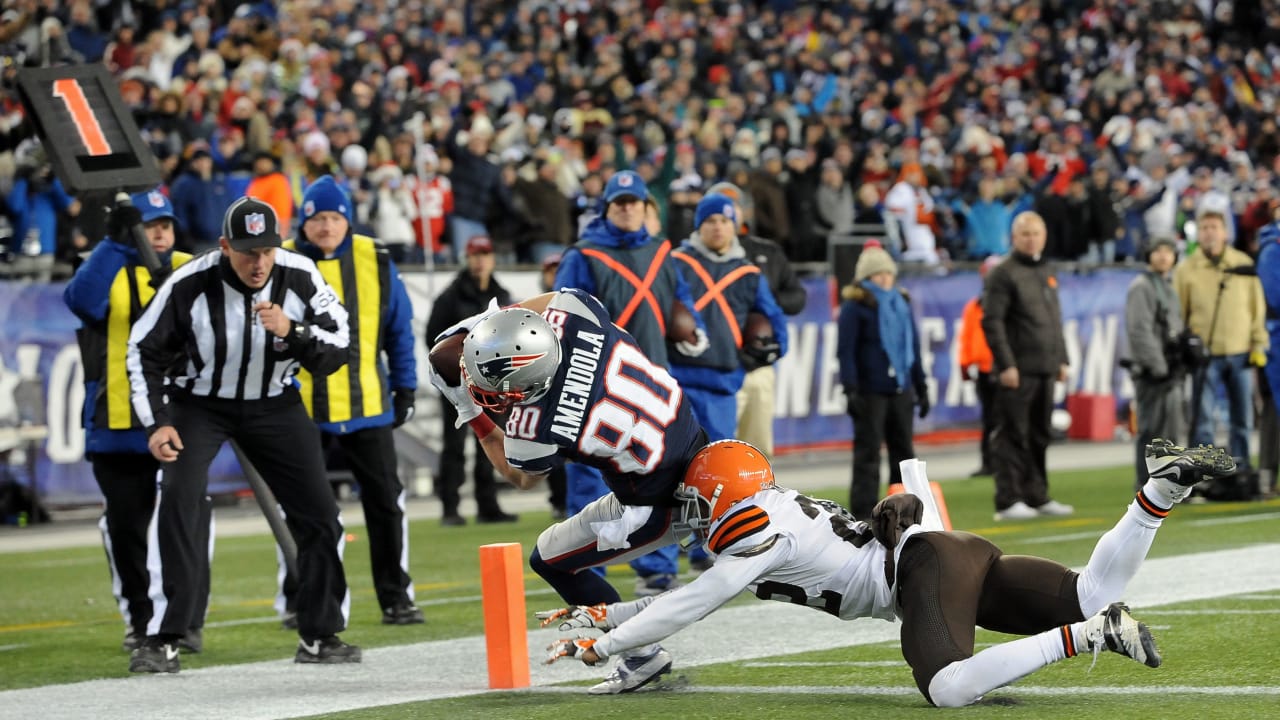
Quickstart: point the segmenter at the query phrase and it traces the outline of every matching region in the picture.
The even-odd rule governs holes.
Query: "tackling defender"
[[[559,629],[596,628],[609,630],[602,638],[562,639],[549,648],[548,664],[567,656],[592,664],[633,647],[654,643],[706,616],[745,589],[758,597],[811,606],[847,620],[865,616],[902,620],[901,648],[921,692],[936,707],[960,707],[1051,663],[1088,651],[1096,655],[1106,648],[1155,668],[1162,661],[1148,628],[1132,618],[1118,598],[1143,561],[1164,518],[1197,481],[1234,472],[1236,462],[1221,449],[1203,446],[1188,450],[1157,439],[1146,449],[1150,477],[1117,524],[1101,537],[1081,574],[1046,558],[1006,555],[984,538],[965,532],[926,532],[919,526],[922,504],[913,494],[894,495],[878,503],[869,522],[858,521],[833,502],[817,501],[776,485],[770,464],[757,449],[740,441],[728,440],[710,444],[696,455],[677,494],[682,501],[681,521],[718,557],[713,566],[690,584],[664,594],[619,604],[565,608],[537,613],[544,626],[559,621]],[[1027,636],[974,653],[975,626]]]

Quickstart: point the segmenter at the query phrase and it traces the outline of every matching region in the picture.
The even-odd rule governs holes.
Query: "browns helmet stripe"
[[[765,529],[769,524],[769,518],[767,512],[757,506],[752,505],[735,511],[725,516],[719,526],[712,534],[708,542],[708,547],[714,552],[718,554],[743,538]]]

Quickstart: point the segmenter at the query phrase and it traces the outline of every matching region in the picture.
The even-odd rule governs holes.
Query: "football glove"
[[[923,512],[923,502],[912,493],[900,493],[881,499],[873,509],[870,524],[876,539],[886,548],[891,551],[897,546],[903,532],[910,526],[921,523]]]
[[[465,385],[455,386],[449,386],[443,377],[437,373],[431,363],[426,363],[431,384],[453,405],[459,416],[454,427],[462,427],[467,423],[479,416],[482,412],[481,408],[477,405]]]
[[[772,341],[758,344],[752,343],[743,345],[743,352],[754,360],[764,365],[771,365],[779,359],[781,355],[781,347],[779,343]]]
[[[695,331],[695,342],[683,341],[675,343],[675,349],[684,355],[691,357],[699,356],[709,349],[710,342],[706,332],[698,327]]]
[[[469,333],[474,326],[487,317],[503,309],[498,303],[497,298],[492,298],[484,311],[468,317],[456,323],[437,335],[432,341],[437,344],[440,340],[458,333]]]
[[[536,612],[535,616],[541,621],[540,626],[545,627],[559,620],[558,630],[565,631],[588,628],[605,629],[610,629],[617,626],[610,620],[607,604],[601,603],[593,606],[576,606]]]
[[[1249,355],[1249,364],[1254,367],[1265,367],[1267,363],[1267,355],[1265,351],[1261,350],[1252,350]]]
[[[408,388],[397,388],[393,393],[394,420],[393,425],[394,428],[399,428],[414,417],[415,411],[415,390]]]
[[[595,642],[595,638],[579,637],[570,639],[559,639],[549,646],[546,664],[550,665],[562,658],[567,657],[582,660],[585,664],[595,666],[599,660],[589,662],[583,658],[584,653],[592,648]]]

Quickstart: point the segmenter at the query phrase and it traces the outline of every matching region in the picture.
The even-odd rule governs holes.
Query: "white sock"
[[[929,695],[934,704],[940,707],[960,707],[974,703],[989,691],[1009,684],[1045,666],[1068,657],[1064,634],[1064,628],[1074,639],[1076,623],[997,645],[986,649],[967,659],[954,662],[941,670],[929,682]],[[1086,647],[1076,643],[1077,648]]]
[[[1081,611],[1087,619],[1121,597],[1125,587],[1144,561],[1162,520],[1154,517],[1141,506],[1141,500],[1135,499],[1115,526],[1100,538],[1085,569],[1078,578],[1077,589]]]
[[[1163,513],[1160,517],[1167,515],[1169,511],[1178,501],[1174,496],[1175,489],[1167,482],[1160,482],[1151,477],[1143,487],[1139,497],[1144,496],[1156,513]],[[1177,488],[1179,492],[1186,493],[1186,488]]]

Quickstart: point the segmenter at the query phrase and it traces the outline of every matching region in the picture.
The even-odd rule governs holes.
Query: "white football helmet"
[[[540,315],[524,308],[500,310],[477,323],[464,340],[461,362],[462,381],[479,407],[501,412],[513,406],[534,403],[549,390],[560,363],[561,355],[559,340],[552,326]]]

